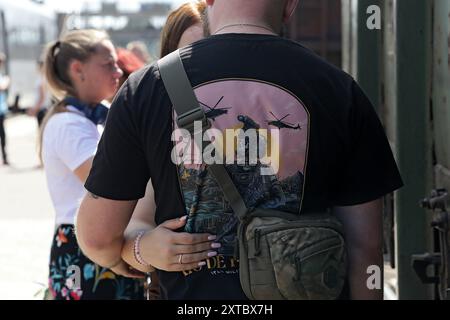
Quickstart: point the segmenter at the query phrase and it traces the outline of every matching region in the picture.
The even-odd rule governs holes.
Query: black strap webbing
[[[245,203],[236,187],[225,168],[226,167],[222,165],[215,164],[208,166],[208,170],[217,181],[234,212],[241,221],[245,219],[248,210]]]
[[[178,50],[161,59],[158,63],[161,76],[172,103],[173,103],[178,115],[182,115],[188,113],[200,107],[197,99],[192,89],[191,84],[185,71]]]

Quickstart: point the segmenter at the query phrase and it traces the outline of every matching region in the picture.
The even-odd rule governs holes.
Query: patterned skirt
[[[50,259],[49,289],[52,295],[55,300],[144,300],[143,285],[143,281],[123,277],[115,274],[111,271],[96,264],[83,255],[77,243],[73,225],[60,225],[56,231],[52,245]]]

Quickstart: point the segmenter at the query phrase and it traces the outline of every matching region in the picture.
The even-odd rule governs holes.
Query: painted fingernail
[[[199,262],[198,265],[200,267],[201,267],[206,265],[206,262],[202,261],[203,262]]]
[[[212,243],[211,248],[215,249],[220,248],[221,248],[221,244],[219,243]]]
[[[208,257],[213,257],[217,255],[217,252],[213,251],[214,252],[209,252],[208,255]]]
[[[212,241],[217,239],[217,236],[213,235],[212,235],[207,238],[209,239],[207,240]]]

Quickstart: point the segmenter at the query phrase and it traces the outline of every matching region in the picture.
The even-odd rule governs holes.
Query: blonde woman
[[[124,260],[135,269],[148,273],[155,269],[149,265],[144,265],[136,259],[135,250],[136,238],[143,230],[154,229],[157,227],[155,221],[155,213],[157,209],[153,187],[151,181],[149,181],[146,188],[145,197],[138,201],[128,225],[127,229],[117,242],[122,249],[109,245],[102,245],[101,243],[93,247],[88,241],[84,241],[91,233],[90,228],[96,229],[96,223],[91,223],[96,219],[94,216],[88,217],[84,215],[79,216],[78,223],[78,235],[80,238],[80,244],[89,252],[93,259],[102,264],[108,261],[105,256],[109,255],[118,257],[121,253]],[[202,16],[206,7],[205,1],[199,1],[196,3],[187,3],[170,13],[161,35],[161,56],[164,56],[177,49],[203,39],[204,38],[202,22]],[[149,252],[147,240],[143,239],[138,249],[139,249],[146,255],[154,255],[158,261],[154,267],[161,269],[161,265],[166,263],[165,257],[161,256],[164,252]],[[173,231],[184,226],[185,221],[172,221],[172,223],[164,223],[160,229],[166,229],[170,236],[177,234]],[[158,280],[153,273],[152,280],[152,289],[155,291],[150,296],[158,296]],[[165,244],[167,236],[161,233],[157,236],[158,243]],[[204,249],[205,252],[210,252],[209,247]],[[109,233],[109,230],[104,230],[104,232]],[[124,242],[125,239],[125,245],[121,247]],[[120,223],[118,220],[114,223]],[[91,225],[88,229],[87,225]]]
[[[100,103],[115,93],[122,73],[117,64],[117,56],[114,46],[105,32],[93,30],[79,30],[69,32],[61,39],[49,45],[46,52],[44,70],[46,79],[53,93],[61,101],[50,109],[43,123],[40,151],[44,166],[49,190],[56,214],[56,231],[51,250],[49,287],[54,299],[74,300],[87,299],[139,299],[143,297],[140,283],[136,280],[117,276],[114,272],[123,265],[121,260],[105,267],[101,267],[88,259],[80,250],[74,232],[75,217],[79,204],[85,193],[84,184],[89,173],[100,136],[98,126],[105,122],[108,109]],[[137,273],[130,272],[126,276],[137,277]]]

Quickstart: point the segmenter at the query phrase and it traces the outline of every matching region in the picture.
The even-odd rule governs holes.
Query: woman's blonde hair
[[[97,30],[75,30],[67,33],[59,40],[49,44],[46,49],[44,63],[44,73],[48,84],[53,94],[56,98],[61,99],[67,95],[75,95],[75,90],[69,75],[69,68],[70,64],[73,60],[77,60],[83,62],[87,61],[96,51],[100,42],[110,39],[106,32]]]
[[[108,34],[103,31],[88,29],[90,30],[78,30],[70,31],[63,36],[57,41],[51,43],[46,47],[44,55],[44,76],[49,88],[56,99],[59,101],[49,109],[43,123],[40,133],[38,148],[40,158],[42,159],[42,142],[44,129],[48,121],[53,115],[67,111],[63,98],[69,95],[74,96],[78,96],[69,74],[69,69],[71,62],[75,60],[85,62],[96,52],[100,43],[105,40],[110,40]]]
[[[202,22],[202,17],[204,14],[207,6],[205,1],[203,0],[194,3],[187,3],[170,13],[161,34],[161,46],[160,57],[163,57],[176,50],[183,34],[186,30],[192,26]]]

